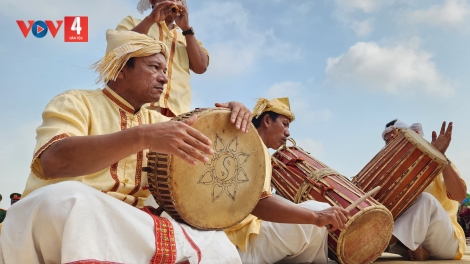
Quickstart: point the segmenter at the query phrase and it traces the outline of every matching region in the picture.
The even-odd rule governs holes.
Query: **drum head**
[[[346,230],[342,231],[338,240],[337,255],[341,263],[356,264],[371,263],[379,257],[388,245],[392,235],[394,224],[391,214],[384,206],[373,206],[366,208],[363,212],[356,214],[349,220]]]
[[[441,160],[440,164],[441,163],[446,162],[446,157],[439,151],[429,142],[420,135],[414,131],[410,129],[405,128],[401,130],[403,132],[406,139],[407,139],[415,145],[419,149],[423,152],[429,154],[431,158],[435,158]]]
[[[259,200],[269,168],[270,157],[255,128],[251,125],[248,133],[241,132],[235,128],[234,124],[230,123],[230,110],[222,108],[214,108],[197,113],[198,119],[193,127],[209,138],[213,143],[212,148],[216,154],[207,157],[212,160],[207,164],[200,162],[195,166],[188,163],[177,157],[172,156],[169,169],[169,183],[175,208],[182,219],[189,224],[200,229],[224,229],[235,225],[249,215]]]

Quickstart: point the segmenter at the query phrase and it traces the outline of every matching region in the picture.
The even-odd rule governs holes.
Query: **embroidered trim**
[[[198,263],[200,263],[201,259],[201,251],[199,247],[198,247],[187,233],[184,228],[180,225],[180,229],[181,228],[183,232],[185,237],[193,249],[196,251],[198,259]],[[189,264],[189,259],[188,262]]]
[[[269,192],[263,191],[260,197],[260,200],[271,196],[273,195],[268,193]]]
[[[172,40],[172,43],[170,52],[170,56],[168,66],[168,81],[164,98],[164,104],[165,108],[169,108],[168,105],[168,99],[170,95],[171,88],[172,68],[173,70],[172,64],[173,66],[173,61],[176,49],[177,32],[178,31],[174,30],[174,36]]]
[[[127,127],[127,117],[126,112],[122,111],[124,110],[119,109],[121,122],[121,131],[126,129]]]
[[[152,214],[150,208],[155,209],[147,206],[141,209],[147,213],[151,216],[154,222],[155,230],[155,241],[156,251],[150,262],[152,264],[162,263],[165,264],[176,263],[176,245],[174,235],[174,231],[172,223],[167,219]]]
[[[163,29],[161,23],[165,23],[163,22],[157,24],[159,29],[159,41],[163,42]]]
[[[120,185],[120,182],[117,173],[118,162],[110,166],[110,172],[111,176],[114,180],[115,181],[115,185],[113,187],[110,191],[112,192],[116,192],[118,189]]]
[[[144,159],[143,151],[141,151],[137,153],[136,168],[135,181],[134,179],[135,186],[133,190],[128,194],[131,195],[132,195],[136,193],[141,187],[142,168],[143,166],[143,157]],[[137,116],[138,124],[141,125],[142,125],[142,119],[139,113]]]
[[[123,103],[118,99],[115,97],[108,91],[107,91],[105,87],[102,91],[109,99],[121,108],[126,111],[132,114],[134,113],[134,109],[131,108]]]
[[[134,202],[132,204],[133,207],[136,207],[138,203],[138,198],[136,197],[134,197]]]
[[[175,117],[176,115],[168,108],[161,108],[161,114],[167,117]]]
[[[59,140],[61,140],[65,138],[70,137],[65,133],[63,133],[55,136],[45,144],[35,153],[33,157],[33,161],[46,149],[52,144]]]

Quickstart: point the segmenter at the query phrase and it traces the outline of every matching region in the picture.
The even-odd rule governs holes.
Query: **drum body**
[[[156,153],[149,153],[148,162],[150,169],[148,173],[149,187],[151,192],[159,206],[177,221],[183,222],[199,229],[211,230],[228,228],[237,224],[249,215],[258,202],[263,189],[265,178],[268,172],[270,159],[267,151],[257,133],[255,128],[251,127],[248,133],[244,133],[236,129],[230,121],[231,110],[223,108],[213,108],[209,109],[198,109],[173,119],[182,121],[196,114],[198,118],[193,127],[209,138],[213,143],[212,147],[215,153],[208,164],[200,162],[195,166],[190,164],[175,156]]]
[[[365,193],[354,185],[346,178],[314,158],[294,144],[292,147],[284,147],[273,154],[272,161],[273,166],[272,183],[280,195],[296,203],[311,200],[327,203],[345,208],[365,194]],[[378,258],[388,245],[391,237],[394,225],[392,215],[387,209],[372,198],[368,198],[350,211],[350,218],[346,225],[346,229],[329,232],[328,243],[329,256],[340,263],[354,264],[359,263],[371,263]]]
[[[390,210],[395,219],[401,215],[436,177],[442,170],[447,163],[447,158],[421,136],[412,130],[408,129],[402,129],[398,131],[397,136],[386,145],[359,173],[352,181],[360,188],[366,192],[372,189],[376,186],[381,186],[381,188],[373,197]]]

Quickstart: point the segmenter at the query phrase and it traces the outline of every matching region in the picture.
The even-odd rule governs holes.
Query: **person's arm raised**
[[[195,73],[200,74],[204,73],[207,69],[209,64],[209,60],[208,56],[203,49],[194,35],[195,34],[185,34],[186,42],[186,47],[190,64],[190,69]],[[191,29],[189,21],[189,16],[187,8],[183,6],[179,6],[180,10],[178,15],[175,19],[176,24],[180,27],[183,32]]]
[[[106,135],[80,136],[71,137],[55,142],[44,151],[40,157],[41,166],[46,177],[52,179],[57,178],[81,176],[96,172],[105,168],[128,156],[145,149],[162,153],[175,155],[192,164],[196,164],[197,161],[206,162],[209,160],[201,153],[212,154],[211,141],[200,132],[191,127],[196,121],[197,117],[194,116],[184,122],[175,121],[171,121],[148,125],[143,125]]]
[[[445,166],[442,172],[447,191],[452,198],[457,201],[462,201],[466,196],[466,186],[462,180],[459,175],[450,164]],[[453,124],[454,123],[450,122],[446,130],[446,122],[443,122],[440,131],[439,136],[434,130],[432,133],[432,145],[438,149],[441,153],[445,155],[445,153],[450,144],[452,137]]]
[[[132,31],[147,35],[149,31],[153,24],[164,20],[170,14],[171,10],[170,11],[171,6],[175,5],[175,3],[170,1],[163,1],[165,2],[160,2],[155,5],[150,14],[143,19],[139,24],[132,29]]]

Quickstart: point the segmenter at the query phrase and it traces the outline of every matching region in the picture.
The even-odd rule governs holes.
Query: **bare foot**
[[[429,251],[428,251],[420,245],[419,246],[415,251],[408,249],[408,253],[410,257],[410,260],[415,261],[424,261],[429,259],[430,258],[430,254]]]

